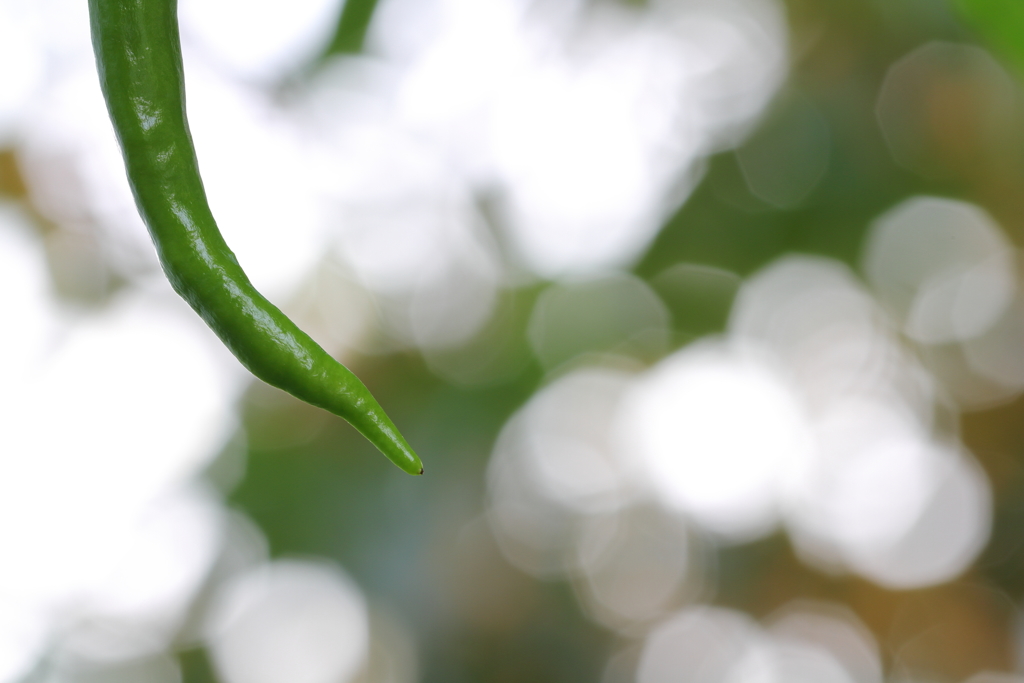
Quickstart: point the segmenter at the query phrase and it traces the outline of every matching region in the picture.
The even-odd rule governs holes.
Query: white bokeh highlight
[[[942,583],[960,574],[979,553],[989,532],[991,504],[988,482],[969,454],[957,444],[954,435],[936,433],[939,395],[932,376],[897,339],[886,313],[844,266],[827,259],[794,256],[778,260],[747,280],[737,297],[730,323],[734,335],[766,349],[779,358],[811,408],[808,425],[814,453],[786,473],[780,501],[788,529],[799,553],[811,564],[830,571],[853,571],[883,585],[904,588]],[[930,531],[940,525],[948,527],[945,537]],[[957,524],[949,520],[953,514],[960,514]]]
[[[655,627],[645,639],[636,674],[637,683],[674,683],[680,681],[702,683],[881,683],[881,666],[876,645],[856,618],[825,605],[797,603],[783,608],[788,614],[765,629],[745,614],[733,610],[702,606],[685,609]]]
[[[866,276],[882,302],[900,318],[905,333],[916,341],[930,344],[967,340],[983,334],[995,323],[1011,303],[1016,285],[1014,254],[999,226],[980,208],[964,202],[932,197],[917,197],[905,201],[875,220],[867,238],[863,261]]]
[[[41,45],[42,18],[29,4],[12,0],[4,0],[0,5],[0,144],[7,142],[12,135],[16,125],[36,93],[43,85],[45,77],[46,55]]]
[[[627,473],[614,450],[610,427],[623,391],[628,387],[632,374],[624,369],[581,368],[553,381],[510,419],[497,439],[488,472],[489,519],[501,549],[513,564],[537,576],[559,575],[575,564],[571,550],[589,514],[614,514],[630,501],[635,493]]]
[[[502,550],[513,563],[539,576],[583,576],[583,599],[598,620],[621,629],[635,607],[634,621],[656,618],[657,608],[641,608],[657,580],[619,586],[623,596],[636,589],[634,605],[600,596],[600,552],[566,557],[565,546],[590,549],[639,533],[637,506],[653,504],[725,544],[753,541],[783,526],[804,563],[828,573],[853,573],[891,589],[919,588],[953,580],[967,569],[985,545],[991,527],[992,497],[987,477],[951,429],[956,413],[931,371],[899,333],[889,313],[845,265],[822,257],[786,256],[748,277],[737,292],[725,336],[693,342],[642,371],[614,372],[592,356],[536,394],[506,426],[495,448],[490,471],[490,520]],[[597,482],[602,495],[580,506],[582,488]],[[597,378],[620,372],[613,385]],[[686,559],[684,573],[695,569]]]
[[[3,337],[0,404],[3,408],[0,471],[0,538],[4,539],[5,557],[0,573],[0,611],[6,615],[0,635],[0,673],[15,675],[30,665],[45,642],[62,633],[63,646],[91,660],[115,661],[161,652],[172,640],[220,548],[222,523],[221,503],[193,480],[234,431],[233,405],[241,388],[240,376],[209,331],[168,292],[126,294],[100,313],[73,317],[52,302],[40,245],[19,213],[5,209],[0,215],[0,253],[5,293],[1,306],[21,333]]]
[[[637,382],[624,400],[619,419],[623,449],[632,449],[645,470],[656,495],[668,505],[692,516],[706,528],[736,540],[761,536],[776,522],[780,479],[809,456],[811,447],[806,416],[800,398],[771,364],[742,349],[708,344],[688,347],[663,361]]]
[[[372,32],[372,45],[404,66],[397,93],[400,116],[412,130],[441,143],[456,169],[462,169],[472,184],[495,192],[505,234],[526,267],[545,277],[599,270],[631,263],[649,243],[665,215],[689,192],[703,155],[732,142],[766,104],[785,72],[785,31],[775,4],[763,2],[722,2],[687,5],[654,2],[645,12],[608,5],[592,8],[568,1],[533,12],[528,3],[506,0],[485,3],[451,0],[420,3],[392,0],[381,5],[381,21]]]
[[[179,20],[185,49],[191,49],[201,54],[203,58],[239,80],[259,83],[275,81],[291,75],[295,71],[311,62],[327,45],[344,4],[343,0],[296,0],[286,4],[268,1],[236,0],[183,0],[179,4]]]
[[[329,565],[293,560],[280,560],[240,575],[225,585],[217,595],[209,619],[208,641],[217,670],[226,683],[343,683],[352,679],[364,663],[368,653],[369,631],[367,608],[358,587],[339,570]]]
[[[609,515],[594,516],[587,520],[576,540],[574,584],[588,614],[601,624],[627,632],[665,616],[670,609],[700,597],[705,589],[702,544],[681,517],[657,506],[637,505]]]
[[[884,678],[879,645],[866,625],[846,606],[825,602],[806,600],[796,600],[788,603],[767,618],[766,628],[771,637],[778,642],[794,643],[814,646],[832,655],[855,683],[880,683]]]

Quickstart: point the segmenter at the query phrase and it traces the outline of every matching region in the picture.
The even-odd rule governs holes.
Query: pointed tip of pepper
[[[361,411],[352,411],[343,405],[332,411],[346,419],[389,459],[395,465],[407,474],[415,476],[423,474],[423,463],[379,405],[360,383],[361,391],[366,393],[362,397],[363,405]],[[349,371],[339,364],[339,365],[349,377],[358,381]]]
[[[395,437],[383,442],[372,440],[384,454],[389,459],[402,470],[410,475],[416,476],[424,474],[423,464],[416,454],[400,436],[394,431]]]

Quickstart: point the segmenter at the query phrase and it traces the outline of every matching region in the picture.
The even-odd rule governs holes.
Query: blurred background
[[[251,379],[168,286],[134,206],[98,87],[82,0],[0,0],[0,683],[428,683],[593,681],[597,683],[1020,683],[1024,677],[1024,302],[1018,244],[1024,237],[1024,9],[1013,0],[332,0],[179,0],[192,130],[215,216],[254,284],[364,380],[425,460],[426,477],[406,477],[343,421]]]

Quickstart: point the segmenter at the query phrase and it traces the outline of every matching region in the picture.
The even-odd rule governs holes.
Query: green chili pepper
[[[175,291],[187,301],[253,375],[305,401],[345,418],[400,468],[411,474],[423,473],[420,460],[360,380],[324,350],[254,288],[221,235],[208,204],[186,118],[176,0],[89,0],[92,38],[103,95],[124,156],[128,178],[139,210],[150,232],[164,270]]]

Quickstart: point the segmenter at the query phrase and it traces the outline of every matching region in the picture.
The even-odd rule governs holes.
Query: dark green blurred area
[[[366,34],[376,8],[377,0],[351,0],[344,4],[336,30],[325,52],[329,55],[350,54],[358,54],[363,50]]]

